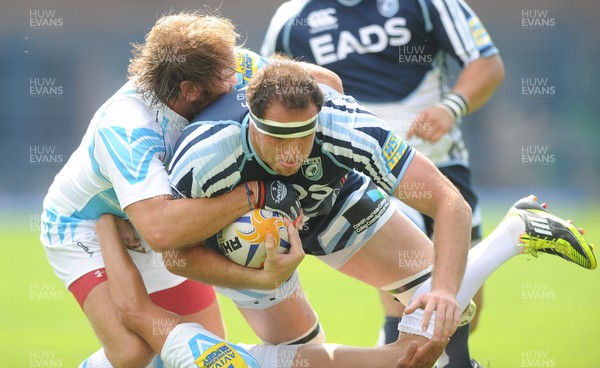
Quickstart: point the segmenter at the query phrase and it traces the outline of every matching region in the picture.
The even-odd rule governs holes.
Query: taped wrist
[[[455,122],[460,122],[460,119],[468,114],[468,102],[465,96],[457,92],[448,92],[444,97],[438,105],[443,108],[453,117]]]

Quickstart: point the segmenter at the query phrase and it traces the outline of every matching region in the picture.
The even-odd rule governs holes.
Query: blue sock
[[[443,355],[448,361],[443,363],[443,359],[440,359],[440,368],[471,368],[471,361],[468,343],[468,340],[470,332],[470,324],[462,326],[458,327],[455,333],[452,335]],[[446,362],[446,366],[442,364]]]
[[[398,325],[400,321],[400,317],[386,316],[383,327],[384,339],[384,344],[389,344],[394,342],[398,340],[399,333],[398,329]]]

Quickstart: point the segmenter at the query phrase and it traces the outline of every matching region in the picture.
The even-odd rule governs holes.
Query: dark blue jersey
[[[400,101],[415,93],[433,69],[445,69],[445,55],[449,54],[462,65],[479,58],[498,53],[484,27],[474,12],[461,0],[292,0],[283,4],[273,18],[263,44],[261,52],[264,56],[279,52],[327,67],[337,73],[344,82],[345,92],[364,102],[385,102]]]

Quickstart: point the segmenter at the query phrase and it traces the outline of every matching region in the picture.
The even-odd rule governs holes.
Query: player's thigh
[[[399,211],[395,211],[388,221],[370,238],[368,242],[347,261],[339,270],[344,273],[376,287],[381,287],[410,276],[432,265],[434,252],[432,243],[420,229]]]
[[[172,287],[156,291],[149,295],[154,304],[162,308],[182,316],[189,322],[195,322],[200,324],[209,331],[215,334],[221,338],[225,337],[225,331],[214,287],[193,280],[183,279],[184,281]],[[160,269],[160,270],[149,271],[155,273],[152,277],[147,277],[147,280],[155,280],[158,278],[164,278],[168,275],[160,275],[167,270]],[[146,281],[148,286],[150,281]]]
[[[108,286],[108,282],[103,282],[92,289],[87,296],[83,304],[83,310],[101,343],[104,348],[107,357],[114,367],[144,367],[150,362],[154,355],[154,353],[148,344],[140,337],[126,328],[120,321],[111,300]]]
[[[298,340],[310,340],[314,333],[319,331],[318,318],[312,307],[306,298],[300,283],[297,270],[291,278],[273,290],[252,290],[217,288],[221,294],[231,299],[237,306],[251,327],[260,339],[267,343],[278,344],[294,342]]]
[[[315,328],[317,323],[317,317],[311,305],[300,290],[298,296],[291,296],[286,298],[274,305],[264,309],[252,309],[239,307],[239,310],[257,335],[264,343],[277,344],[288,343],[293,342],[305,336]]]

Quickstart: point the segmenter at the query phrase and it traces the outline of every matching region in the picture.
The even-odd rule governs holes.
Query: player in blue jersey
[[[387,0],[378,1],[332,0],[292,0],[281,5],[271,22],[261,52],[265,57],[278,52],[322,65],[334,71],[342,78],[346,91],[368,107],[394,128],[410,144],[433,161],[458,188],[473,210],[472,246],[481,239],[481,222],[477,197],[472,185],[467,152],[459,127],[463,116],[480,108],[490,97],[503,79],[504,72],[500,56],[484,26],[466,3],[461,0]],[[464,367],[469,365],[468,338],[469,326],[464,326],[457,331],[448,347],[447,355],[440,360],[440,366]],[[397,326],[403,309],[389,294],[380,291],[387,317],[383,330],[386,343],[397,339]],[[431,236],[433,232],[432,219],[400,204],[400,208]],[[463,69],[451,89],[448,83],[447,55],[456,60]],[[481,298],[475,298],[480,307]],[[475,326],[477,314],[471,327]]]
[[[186,12],[161,17],[147,35],[145,44],[136,46],[129,68],[130,80],[96,112],[80,145],[55,178],[44,200],[41,240],[53,270],[75,297],[104,347],[83,363],[87,368],[113,366],[144,367],[154,355],[148,344],[123,326],[118,319],[110,298],[102,256],[95,230],[96,220],[105,212],[131,220],[144,242],[143,246],[136,241],[137,252],[131,254],[141,272],[152,298],[159,306],[185,316],[221,336],[224,332],[214,288],[169,273],[164,266],[161,255],[155,251],[174,249],[198,242],[247,212],[247,193],[242,185],[216,202],[228,204],[226,209],[212,207],[213,199],[174,200],[165,166],[172,155],[175,142],[194,115],[218,96],[245,84],[261,60],[256,54],[235,48],[237,36],[233,25],[227,19],[193,12]],[[265,271],[244,270],[245,280],[253,287],[270,287],[289,278],[301,258],[292,255],[278,258]],[[288,205],[294,206],[296,201],[294,191],[289,191]],[[273,204],[268,193],[264,193],[265,206]]]
[[[290,366],[323,368],[332,367],[356,368],[373,367],[412,367],[422,351],[418,351],[415,342],[403,347],[401,341],[384,347],[372,348],[362,348],[328,344],[291,345],[234,345],[208,331],[201,324],[189,322],[181,316],[156,306],[148,295],[140,274],[128,253],[119,233],[119,228],[126,227],[124,219],[108,214],[103,216],[95,223],[108,277],[111,298],[123,324],[146,340],[155,352],[160,355],[166,366],[174,368],[211,367],[225,367],[236,368],[249,367],[282,368]],[[289,222],[288,227],[291,246],[301,251],[301,244],[297,230]],[[432,342],[431,345],[443,346],[443,342]],[[272,238],[266,241],[274,242]]]
[[[284,60],[270,63],[255,75],[246,92],[240,91],[224,95],[200,113],[181,136],[169,166],[170,178],[175,189],[184,197],[216,197],[227,193],[244,181],[278,179],[288,181],[299,194],[305,221],[299,232],[305,251],[344,273],[379,288],[395,285],[393,295],[407,307],[400,324],[401,340],[411,339],[422,343],[435,336],[441,339],[451,336],[457,327],[462,312],[466,313],[471,298],[488,275],[509,259],[524,252],[535,254],[540,251],[558,255],[589,269],[596,268],[596,261],[589,244],[571,224],[551,215],[531,197],[518,201],[494,231],[467,255],[471,230],[471,210],[460,193],[432,163],[393,133],[388,125],[353,99],[324,86],[320,87],[295,61]],[[173,272],[236,290],[223,290],[235,302],[263,340],[272,342],[286,333],[288,317],[305,318],[304,311],[281,315],[280,304],[303,302],[297,278],[293,277],[273,291],[243,290],[243,281],[227,278],[228,270],[234,264],[223,256],[210,258],[210,267],[200,254],[206,253],[206,246],[216,243],[213,237],[204,244],[167,257],[186,265],[182,267],[168,267]],[[435,219],[436,238],[432,242],[388,201],[388,194],[404,199],[407,204]],[[412,196],[416,185],[429,195],[425,198]],[[426,361],[431,366],[439,356],[430,355]]]

